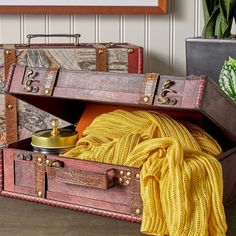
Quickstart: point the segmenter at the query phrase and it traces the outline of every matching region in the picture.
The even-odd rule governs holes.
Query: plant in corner
[[[204,17],[205,26],[204,26],[202,34],[203,38],[230,38],[230,34],[232,26],[233,20],[233,18],[236,18],[236,0],[202,0]]]
[[[218,81],[221,69],[224,63],[229,57],[236,58],[236,36],[231,34],[232,25],[235,24],[236,16],[236,0],[202,0],[203,11],[204,19],[204,27],[202,33],[202,37],[192,38],[186,39],[186,51],[187,73],[189,75],[193,74],[196,75],[206,75],[218,83]]]
[[[224,64],[219,77],[219,84],[222,89],[230,98],[236,102],[236,60],[230,57]]]

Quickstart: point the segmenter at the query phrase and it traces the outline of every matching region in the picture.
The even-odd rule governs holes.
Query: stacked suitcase
[[[6,99],[3,93],[4,85],[4,81],[9,69],[10,64],[15,63],[22,65],[27,65],[33,67],[62,68],[90,71],[104,71],[132,73],[143,73],[143,51],[142,47],[125,43],[105,43],[101,44],[97,43],[91,44],[80,44],[79,39],[80,35],[76,34],[74,35],[29,35],[27,36],[29,40],[28,44],[14,45],[1,45],[0,48],[0,129],[0,146],[3,146],[6,142],[10,143],[30,136],[31,132],[49,127],[49,124],[52,117],[48,114],[39,110],[33,106],[23,103],[19,103],[11,96],[6,95]],[[74,44],[31,44],[31,39],[35,37],[46,37],[60,36],[67,37],[72,37],[76,40]]]

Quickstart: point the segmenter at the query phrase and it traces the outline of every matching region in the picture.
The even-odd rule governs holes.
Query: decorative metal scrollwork
[[[38,76],[38,72],[36,72],[34,73],[31,69],[26,75],[26,77],[24,85],[24,90],[27,92],[37,93],[39,91],[39,87],[35,86],[32,85],[33,82],[39,82],[39,80],[34,79]]]
[[[178,102],[177,101],[176,99],[171,97],[167,97],[167,93],[177,93],[177,92],[169,88],[175,84],[175,82],[170,80],[166,80],[161,90],[160,96],[157,99],[157,103],[162,105],[166,104],[164,105],[174,105]]]

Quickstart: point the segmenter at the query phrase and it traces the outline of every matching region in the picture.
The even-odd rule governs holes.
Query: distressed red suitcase
[[[154,73],[150,73],[145,75],[90,72],[86,72],[71,70],[53,70],[42,68],[32,68],[16,65],[11,65],[6,85],[6,92],[74,124],[81,118],[86,106],[96,104],[117,105],[124,108],[130,108],[152,110],[159,110],[177,119],[184,119],[200,125],[213,135],[221,145],[224,151],[218,158],[223,167],[224,195],[224,203],[228,204],[236,198],[236,173],[235,169],[236,163],[236,125],[235,121],[236,113],[236,105],[211,81],[203,77],[190,77],[184,78],[180,77],[160,76]],[[92,213],[130,221],[141,222],[142,212],[142,201],[140,195],[140,188],[139,175],[140,169],[136,168],[72,159],[60,156],[40,154],[32,152],[31,142],[29,138],[12,144],[2,150],[1,157],[3,167],[1,191],[1,195]],[[39,82],[33,82],[29,85],[38,88],[29,90],[24,86],[33,72]],[[111,181],[115,185],[110,185]]]
[[[4,145],[5,141],[6,132],[8,132],[7,139],[8,143],[22,139],[30,136],[31,132],[41,129],[47,128],[48,125],[51,118],[48,114],[39,110],[34,107],[24,103],[17,103],[16,99],[10,96],[6,96],[6,104],[10,103],[12,106],[5,106],[3,91],[4,85],[4,78],[8,70],[11,63],[15,63],[23,65],[27,65],[33,67],[40,67],[59,68],[83,70],[96,71],[109,71],[116,72],[139,73],[143,73],[143,51],[142,47],[126,43],[105,43],[83,44],[79,43],[79,34],[73,35],[29,35],[27,36],[29,40],[28,44],[14,45],[0,45],[0,128],[0,146]],[[36,37],[46,37],[52,36],[75,37],[75,44],[31,44],[30,39]]]

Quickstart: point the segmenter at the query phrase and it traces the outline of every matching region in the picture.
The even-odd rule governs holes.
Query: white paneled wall
[[[159,72],[163,74],[185,75],[185,38],[201,35],[202,23],[201,0],[168,0],[168,15],[0,15],[0,43],[27,43],[26,35],[30,33],[73,33],[81,33],[81,42],[130,42],[144,47],[144,64],[146,72]],[[70,42],[70,39],[53,38],[53,39],[37,39],[32,42]]]

